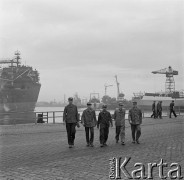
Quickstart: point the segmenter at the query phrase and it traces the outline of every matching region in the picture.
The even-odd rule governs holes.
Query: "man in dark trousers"
[[[97,127],[98,129],[100,125],[100,145],[101,143],[100,147],[107,146],[106,142],[107,142],[109,131],[109,127],[111,123],[111,127],[113,127],[111,113],[106,110],[107,106],[108,105],[103,105],[102,108],[103,110],[99,113],[97,125]]]
[[[142,114],[141,110],[137,107],[137,102],[135,101],[133,101],[133,106],[129,111],[129,117],[128,115],[129,122],[131,126],[132,136],[133,141],[131,142],[135,144],[136,141],[138,145],[140,142],[139,143],[139,139],[141,135],[141,129],[140,125],[142,124]]]
[[[172,100],[172,102],[170,104],[170,116],[169,116],[171,119],[171,114],[173,113],[176,119],[177,116],[174,109],[174,100]]]
[[[85,127],[85,131],[86,137],[87,147],[91,146],[91,147],[95,146],[93,145],[94,137],[94,127],[95,127],[97,123],[95,111],[93,110],[91,106],[92,105],[89,101],[87,104],[87,109],[84,110],[82,114],[81,121],[84,127]],[[89,138],[89,134],[90,132],[90,136]]]
[[[162,119],[162,101],[159,101],[157,105],[157,112],[158,118]]]
[[[155,107],[156,109],[155,101],[153,101],[152,108],[152,112],[153,112],[151,116],[151,119],[153,116],[155,120],[156,116],[156,111]]]
[[[122,107],[124,106],[122,102],[119,103],[119,108],[115,110],[114,115],[115,124],[116,128],[116,133],[115,140],[116,138],[116,143],[118,143],[119,139],[119,135],[121,139],[121,144],[124,145],[125,145],[125,108]]]
[[[68,140],[69,148],[72,148],[74,145],[75,136],[76,130],[76,126],[79,127],[80,127],[79,122],[79,118],[78,113],[77,106],[73,105],[73,98],[71,97],[69,98],[68,99],[69,104],[64,108],[63,117],[63,122],[66,123],[66,127]]]

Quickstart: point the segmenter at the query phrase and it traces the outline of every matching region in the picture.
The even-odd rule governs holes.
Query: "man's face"
[[[133,103],[133,107],[137,107],[137,104],[135,103]]]
[[[107,110],[106,109],[106,107],[103,107],[103,111]]]
[[[122,109],[123,107],[123,105],[119,105],[119,109]]]
[[[87,108],[90,109],[91,109],[92,105],[87,105]]]
[[[73,103],[73,100],[70,100],[68,101],[70,105],[71,104]]]

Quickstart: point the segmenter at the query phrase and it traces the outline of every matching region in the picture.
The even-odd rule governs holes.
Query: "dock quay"
[[[94,147],[86,147],[84,127],[77,128],[75,143],[75,147],[71,149],[68,148],[65,125],[61,123],[51,124],[37,124],[3,125],[0,126],[0,180],[88,180],[106,180],[110,179],[109,175],[110,171],[109,160],[115,157],[122,157],[123,161],[126,158],[131,157],[130,161],[127,165],[126,168],[130,173],[137,168],[133,167],[135,163],[142,163],[145,167],[145,173],[147,174],[148,163],[158,163],[162,160],[169,165],[165,167],[163,172],[166,177],[171,167],[169,166],[173,163],[177,163],[181,168],[181,176],[184,176],[184,116],[179,116],[176,118],[163,117],[163,119],[159,119],[143,118],[142,133],[140,140],[140,144],[131,144],[131,130],[128,121],[126,121],[126,143],[124,147],[120,143],[116,144],[115,139],[115,126],[109,129],[108,147],[100,148],[99,139],[99,130],[95,127]],[[159,168],[155,167],[153,171],[153,179],[159,180]],[[122,172],[120,179],[126,179]]]

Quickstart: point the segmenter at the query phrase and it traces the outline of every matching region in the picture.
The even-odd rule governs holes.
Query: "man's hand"
[[[76,125],[79,129],[80,126],[79,121],[78,123],[77,121]]]
[[[98,130],[99,129],[99,125],[97,125]]]

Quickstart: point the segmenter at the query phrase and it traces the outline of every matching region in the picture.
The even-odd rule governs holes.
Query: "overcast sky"
[[[151,71],[162,69],[170,66],[174,69],[179,71],[179,75],[175,76],[176,86],[176,90],[184,89],[184,12],[184,3],[180,0],[0,0],[0,58],[11,58],[17,49],[21,52],[22,58],[22,62],[32,66],[40,72],[40,80],[42,85],[39,97],[39,101],[50,101],[54,99],[61,101],[64,95],[69,96],[73,96],[77,91],[81,99],[85,97],[89,98],[89,94],[95,92],[100,94],[101,98],[104,94],[104,83],[114,85],[107,89],[107,94],[113,97],[117,96],[117,89],[114,76],[117,74],[121,90],[125,95],[125,99],[131,99],[133,92],[145,91],[150,92],[165,90],[165,75],[153,75]]]

